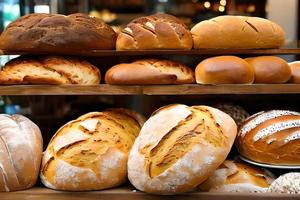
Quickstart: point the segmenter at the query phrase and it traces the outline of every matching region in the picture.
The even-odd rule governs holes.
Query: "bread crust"
[[[291,77],[289,81],[291,83],[299,84],[300,82],[300,61],[297,61],[289,63],[289,65],[291,69],[292,73]]]

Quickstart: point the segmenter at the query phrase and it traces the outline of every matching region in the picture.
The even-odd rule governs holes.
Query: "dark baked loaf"
[[[116,34],[111,27],[100,20],[85,14],[73,14],[68,16],[47,14],[31,14],[24,16],[11,23],[1,35],[0,40],[0,49],[7,51],[28,51],[32,52],[45,51],[52,51],[67,52],[89,50],[107,50],[115,48]]]

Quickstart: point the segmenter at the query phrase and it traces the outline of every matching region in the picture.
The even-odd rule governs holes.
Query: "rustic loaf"
[[[193,42],[191,34],[189,30],[185,24],[175,17],[170,15],[164,14],[157,14],[149,16],[141,17],[134,20],[127,25],[126,28],[121,31],[117,38],[116,45],[116,49],[119,50],[148,49],[191,49],[193,45]]]
[[[289,65],[291,69],[292,72],[291,79],[288,81],[292,83],[299,84],[300,82],[300,61],[297,61],[289,63]]]
[[[0,37],[0,49],[5,51],[38,52],[66,52],[68,53],[76,51],[99,50],[109,50],[115,48],[116,34],[113,29],[99,19],[83,14],[78,13],[67,16],[55,14],[30,14],[22,17],[9,24]]]
[[[11,191],[22,190],[27,189],[31,187],[36,183],[39,173],[42,154],[43,143],[41,133],[39,128],[31,121],[27,118],[21,115],[9,115],[1,114],[0,117],[0,192],[5,191]]]
[[[241,49],[264,48],[278,48],[284,45],[285,38],[285,34],[282,28],[277,24],[269,20],[261,18],[256,17],[240,16],[221,16],[210,19],[203,21],[195,25],[191,30],[192,36],[193,36],[194,46],[195,49],[210,48],[237,48]]]
[[[13,84],[85,84],[89,85],[94,84],[99,84],[101,76],[99,69],[86,61],[78,58],[73,57],[51,56],[37,58],[23,57],[16,58],[10,61],[1,69],[0,74],[0,84],[10,85]]]
[[[274,165],[300,165],[300,113],[286,110],[273,110],[269,111],[264,111],[251,116],[240,127],[236,141],[236,145],[241,155],[249,159],[260,163],[264,163]]]
[[[128,176],[131,183],[139,190],[151,193],[162,194],[171,194],[188,191],[195,187],[207,179],[220,164],[222,164],[230,150],[237,132],[237,128],[235,123],[231,117],[219,110],[205,106],[194,106],[190,107],[179,104],[175,104],[163,107],[153,113],[151,117],[146,121],[130,152],[128,162]]]
[[[190,68],[180,63],[167,60],[147,59],[139,60],[131,63],[127,63],[119,64],[114,66],[108,70],[105,76],[105,82],[108,84],[126,85],[143,84],[186,84],[195,82],[194,73]]]
[[[66,124],[58,130],[51,140],[43,156],[41,171],[41,180],[45,186],[53,189],[60,190],[79,191],[104,189],[117,186],[125,182],[127,173],[127,159],[129,151],[143,124],[142,117],[135,118],[138,114],[120,109],[115,109],[102,112],[94,112],[86,114]]]

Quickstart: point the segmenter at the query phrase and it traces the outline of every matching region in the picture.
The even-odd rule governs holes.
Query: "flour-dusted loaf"
[[[153,113],[151,117],[146,121],[130,152],[128,163],[128,176],[131,183],[138,189],[149,193],[164,194],[172,194],[189,191],[207,179],[214,171],[217,167],[223,163],[231,148],[237,132],[237,128],[233,119],[228,115],[219,110],[205,106],[194,106],[190,107],[180,104],[175,104],[163,107]]]
[[[180,63],[168,60],[148,59],[144,59],[142,60],[138,60],[131,63],[127,63],[119,64],[114,66],[108,70],[105,76],[105,81],[107,84],[118,85],[151,84],[187,84],[195,82],[194,73],[190,68]]]
[[[253,57],[244,59],[251,65],[252,65],[255,71],[255,79],[254,83],[271,84],[278,84],[287,82],[291,77],[291,69],[287,62],[283,59],[279,57],[273,56],[261,56],[257,57]]]
[[[241,155],[251,160],[261,163],[276,165],[300,165],[300,113],[292,111],[282,110],[272,110],[268,111],[264,111],[251,116],[240,127],[236,141],[236,145]]]
[[[269,48],[278,48],[284,45],[285,38],[285,34],[282,28],[277,24],[269,20],[261,18],[256,17],[240,16],[230,16],[221,16],[213,18],[212,19],[203,21],[195,25],[191,30],[192,36],[193,36],[194,46],[195,49],[210,48],[233,48],[246,49]]]
[[[196,68],[195,71],[196,82],[199,84],[249,84],[253,83],[254,79],[254,75],[255,75],[253,66],[252,66],[247,62],[243,59],[235,56],[218,56],[214,57],[208,58],[199,63]]]
[[[275,193],[288,194],[300,194],[300,173],[296,172],[289,172],[291,173],[284,174],[279,177],[274,181],[272,183],[268,189],[267,192]]]
[[[291,67],[292,74],[291,79],[288,81],[292,83],[299,84],[300,82],[300,61],[296,61],[294,62],[289,63],[290,69]]]
[[[31,187],[36,183],[39,173],[42,155],[43,142],[40,130],[36,124],[35,124],[27,118],[21,115],[12,115],[0,114],[0,192],[5,191],[11,191],[22,190],[27,189]]]
[[[14,59],[10,61],[1,69],[0,74],[0,84],[8,85],[17,84],[83,84],[88,85],[99,84],[101,77],[99,69],[88,62],[84,60],[77,58],[73,57],[51,56],[47,56],[45,57],[36,58],[32,57],[21,57]]]
[[[136,118],[138,114],[131,111],[124,111],[124,109],[115,109],[102,112],[92,112],[84,115],[75,120],[71,121],[60,128],[52,138],[45,152],[43,157],[40,177],[45,186],[53,189],[60,190],[77,191],[96,190],[114,187],[119,185],[126,181],[127,177],[127,162],[128,154],[138,134],[143,123],[143,118],[140,116]]]
[[[39,52],[64,52],[68,53],[76,51],[101,50],[109,50],[115,48],[116,34],[112,28],[99,19],[83,14],[78,13],[67,16],[56,14],[30,14],[22,17],[9,24],[0,37],[0,49],[4,51]]]
[[[226,160],[223,164],[219,166],[217,170],[205,181],[199,187],[202,191],[217,192],[236,192],[240,193],[241,192],[245,193],[246,192],[250,193],[265,192],[268,188],[274,179],[274,175],[271,174],[271,172],[263,170],[241,162],[237,161],[230,160]]]
[[[121,32],[117,37],[116,48],[118,50],[148,49],[191,49],[193,45],[193,41],[192,36],[189,30],[185,24],[175,17],[170,15],[164,14],[157,14],[138,18],[129,23]]]

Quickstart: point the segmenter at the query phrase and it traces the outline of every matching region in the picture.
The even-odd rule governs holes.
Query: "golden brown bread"
[[[219,192],[251,192],[249,193],[256,192],[265,192],[270,185],[274,179],[274,176],[269,172],[246,164],[238,161],[226,160],[223,164],[219,166],[217,170],[205,181],[199,187],[202,191]]]
[[[238,134],[236,141],[236,145],[241,155],[251,160],[262,163],[277,165],[300,165],[300,159],[300,113],[283,110],[273,110],[269,111],[264,111],[251,116],[244,123],[240,128]]]
[[[236,125],[232,118],[228,115],[219,110],[205,106],[194,106],[190,107],[180,104],[176,104],[163,107],[153,113],[151,117],[146,121],[129,154],[128,167],[128,177],[132,184],[138,189],[149,193],[164,194],[173,194],[188,191],[195,187],[208,178],[210,175],[225,159],[230,150],[236,135],[237,129]]]
[[[149,84],[186,84],[195,82],[194,73],[190,68],[180,63],[167,60],[147,59],[142,60],[138,60],[131,63],[127,63],[119,64],[114,66],[108,70],[105,76],[105,81],[107,84],[118,85],[127,85],[142,84],[140,85]]]
[[[55,14],[32,14],[26,15],[16,20],[10,24],[0,36],[0,49],[7,51],[16,51],[41,52],[39,51],[48,52],[46,51],[55,52],[68,52],[68,53],[76,51],[112,49],[115,49],[116,34],[113,29],[99,19],[83,14],[78,13],[67,16]]]
[[[193,42],[191,34],[189,30],[185,24],[175,17],[170,15],[164,14],[157,14],[138,18],[128,24],[124,30],[118,35],[116,43],[116,49],[119,50],[145,49],[191,49],[193,45]]]
[[[289,63],[289,65],[291,69],[292,72],[291,79],[288,81],[292,83],[299,84],[300,82],[300,61],[297,61]]]
[[[246,58],[245,60],[251,65],[252,65],[255,71],[255,79],[254,83],[276,84],[283,83],[287,82],[290,79],[291,75],[291,70],[288,64],[284,59],[274,56],[260,56],[258,57]]]
[[[0,117],[0,192],[5,191],[11,191],[22,190],[27,189],[31,187],[36,183],[39,173],[42,154],[43,142],[40,130],[34,123],[27,118],[21,115],[11,115],[1,114]]]
[[[212,19],[203,21],[195,25],[191,30],[192,36],[193,36],[194,46],[195,49],[208,48],[237,48],[241,49],[264,48],[278,48],[284,45],[285,36],[283,29],[277,24],[269,20],[261,18],[256,17],[240,16],[230,16],[221,16],[213,18]]]
[[[199,63],[195,70],[196,82],[200,84],[249,84],[253,83],[254,79],[254,70],[252,66],[244,60],[238,57],[234,56],[217,56],[219,57],[214,57],[206,59]]]
[[[52,189],[73,191],[96,190],[103,189],[117,186],[125,182],[127,175],[127,159],[129,151],[139,133],[141,126],[135,118],[131,111],[124,111],[124,109],[115,109],[102,112],[94,112],[86,114],[66,124],[58,130],[51,140],[44,154],[41,169],[41,179],[44,185]]]
[[[16,58],[10,61],[1,69],[0,74],[0,84],[10,85],[13,84],[85,84],[89,85],[94,84],[99,84],[101,76],[99,69],[86,61],[78,58],[73,57],[51,56],[37,58],[23,57]]]

